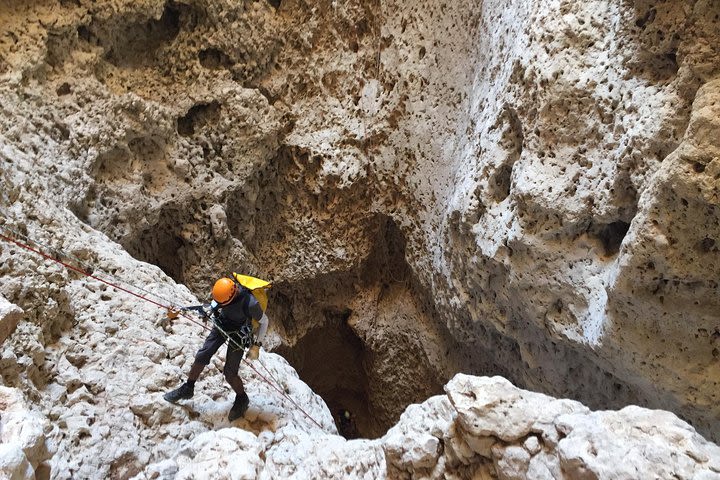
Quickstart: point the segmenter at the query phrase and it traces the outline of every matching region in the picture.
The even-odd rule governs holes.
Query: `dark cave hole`
[[[191,251],[187,252],[187,242],[179,235],[178,226],[183,224],[183,212],[174,207],[162,209],[155,224],[148,228],[133,234],[116,239],[126,250],[132,256],[137,259],[157,266],[178,283],[185,283],[184,271],[186,262],[193,259]]]
[[[57,96],[63,96],[72,93],[72,90],[69,84],[70,83],[65,82],[59,86],[56,91]]]
[[[215,101],[207,103],[199,103],[190,108],[184,116],[177,119],[177,130],[180,135],[185,136],[190,136],[194,134],[198,128],[218,121],[220,116],[221,108],[220,102]]]
[[[672,78],[677,75],[679,68],[676,51],[675,50],[657,55],[649,60],[651,68],[659,80],[667,80]]]
[[[214,70],[223,69],[228,69],[233,66],[233,62],[229,56],[222,50],[215,48],[207,48],[209,49],[204,49],[199,52],[198,57],[200,64],[205,68]]]
[[[489,185],[489,189],[495,201],[499,203],[506,199],[510,194],[512,187],[512,175],[515,162],[521,157],[524,143],[524,136],[522,123],[515,109],[507,105],[500,119],[504,125],[500,142],[500,144],[507,153],[507,157],[495,170],[491,175]]]
[[[700,241],[699,246],[700,251],[704,253],[708,253],[712,251],[714,248],[716,243],[715,239],[707,237],[705,237]]]
[[[643,16],[639,18],[635,21],[635,25],[643,30],[647,24],[653,22],[655,18],[657,13],[655,8],[652,8],[646,12]]]
[[[347,322],[352,312],[348,309],[327,308],[322,311],[323,323],[313,328],[293,346],[282,345],[273,351],[284,357],[297,371],[301,379],[311,387],[313,391],[322,397],[333,414],[340,433],[348,438],[371,438],[373,430],[368,404],[366,373],[363,367],[364,349],[363,344]],[[342,410],[347,410],[352,413],[355,430],[343,428],[339,423],[338,414]]]
[[[94,40],[94,37],[89,29],[87,25],[82,25],[78,27],[77,32],[78,36],[80,39],[89,43]]]
[[[512,169],[513,165],[505,164],[500,166],[491,178],[490,187],[493,193],[493,197],[498,203],[503,201],[510,195],[512,179]]]
[[[267,0],[268,4],[269,4],[274,8],[277,10],[280,8],[282,1],[283,0]]]
[[[136,240],[128,242],[122,242],[127,251],[134,257],[145,262],[156,265],[161,269],[176,282],[181,284],[184,283],[184,267],[182,258],[179,253],[185,244],[182,238],[169,232],[165,236],[150,230],[142,232]]]
[[[433,387],[393,391],[376,374],[378,356],[393,344],[396,348],[400,339],[370,340],[357,330],[356,322],[362,322],[362,314],[347,307],[360,292],[367,292],[380,285],[378,300],[384,297],[389,299],[401,289],[409,288],[411,272],[405,257],[406,237],[393,219],[384,215],[375,217],[377,238],[373,250],[360,269],[316,280],[317,288],[309,293],[306,285],[278,286],[273,295],[273,314],[282,324],[286,338],[295,338],[294,343],[284,343],[273,351],[284,357],[297,372],[301,379],[323,398],[334,417],[340,433],[347,438],[378,438],[397,422],[399,416],[409,404],[424,400],[436,391]],[[412,385],[429,381],[419,373],[425,371],[412,367],[407,372],[414,372],[412,378],[399,376],[398,380]],[[352,427],[346,430],[340,423],[340,413],[345,409],[352,414]],[[424,354],[419,350],[407,357],[416,359]],[[393,310],[385,310],[384,315],[398,314]]]
[[[623,240],[628,232],[630,225],[630,223],[622,221],[616,221],[609,224],[600,226],[595,235],[602,243],[605,251],[605,256],[611,256],[618,253]]]
[[[154,52],[164,45],[174,40],[180,32],[180,10],[173,2],[168,2],[159,20],[151,19],[142,24],[132,24],[126,27],[114,37],[118,40],[103,43],[106,48],[106,57],[109,62],[117,66],[134,66],[148,63],[148,59],[154,59]]]

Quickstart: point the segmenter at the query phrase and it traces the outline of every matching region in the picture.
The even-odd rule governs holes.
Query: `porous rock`
[[[634,404],[673,411],[711,439],[718,440],[720,403],[718,128],[718,2],[693,2],[396,1],[266,2],[127,0],[36,2],[10,1],[0,4],[0,204],[2,232],[78,269],[70,271],[15,244],[0,242],[0,295],[25,313],[0,351],[0,376],[51,422],[46,435],[52,451],[51,474],[59,478],[193,475],[192,458],[216,455],[224,441],[266,456],[240,475],[383,477],[386,466],[391,475],[558,478],[562,473],[626,476],[614,463],[605,472],[590,444],[616,451],[604,438],[619,431],[630,442],[665,442],[667,432],[689,452],[652,465],[633,449],[628,463],[651,472],[713,477],[717,453],[687,425],[633,408],[611,413],[589,412]],[[212,280],[232,269],[275,280],[271,316],[278,350],[329,403],[318,399],[284,359],[264,351],[260,357],[319,427],[249,368],[242,371],[252,402],[247,418],[235,426],[256,434],[258,445],[244,433],[188,447],[199,436],[224,429],[231,398],[215,359],[196,395],[184,408],[164,404],[160,395],[182,381],[205,330],[186,321],[159,325],[165,303],[194,304],[205,299]],[[400,420],[385,440],[345,441],[336,434],[330,411],[344,405],[362,414],[357,426],[374,438]],[[517,385],[544,393],[531,395],[497,379],[454,378],[445,395],[438,395],[456,372],[505,376]],[[640,433],[621,428],[616,419],[637,420]],[[103,283],[116,281],[153,304]],[[13,465],[28,470],[11,445]],[[647,430],[650,416],[661,428]]]
[[[475,377],[458,374],[445,387],[447,397],[437,397],[422,404],[409,407],[395,426],[381,439],[393,478],[468,478],[474,474],[484,478],[518,479],[531,478],[590,478],[601,479],[624,478],[720,478],[720,447],[704,439],[689,425],[670,412],[630,406],[618,411],[591,411],[578,403],[516,388],[502,377]],[[428,442],[425,437],[430,433],[444,448],[438,449],[430,463],[422,463],[430,458],[427,454],[418,454]],[[458,456],[457,445],[467,445],[470,451]]]
[[[31,410],[21,391],[17,389],[0,386],[0,473],[8,478],[34,479],[36,475],[36,470],[42,463],[51,458],[53,452],[49,447],[45,433],[50,424],[45,417],[37,411]]]

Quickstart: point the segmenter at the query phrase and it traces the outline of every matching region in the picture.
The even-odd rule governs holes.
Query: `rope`
[[[99,277],[87,271],[70,264],[41,251],[15,239],[0,233],[0,238],[19,247],[27,250],[39,255],[47,260],[57,263],[68,269],[100,282],[118,290],[129,294],[147,302],[167,310],[171,309],[172,303],[165,305]],[[271,382],[256,369],[247,359],[243,358],[243,362],[251,368],[259,377],[293,404],[296,408],[321,429],[324,428],[290,397],[286,393]],[[180,316],[199,326],[208,331],[212,329],[195,320],[184,312],[179,312]],[[238,348],[242,348],[237,342],[213,321],[214,326],[231,342]],[[51,249],[63,254],[65,257],[72,258],[72,256],[66,254],[58,249]],[[20,234],[32,243],[40,244],[24,235]],[[258,359],[258,361],[268,373],[272,378],[272,374],[269,371]],[[9,231],[9,227],[3,226],[1,227]],[[140,289],[130,284],[126,284],[135,288]],[[150,295],[158,297],[157,295],[151,294]],[[281,383],[275,380],[276,383]]]
[[[86,272],[90,272],[94,270],[94,268],[76,257],[61,250],[45,244],[29,237],[18,231],[6,225],[0,225],[0,228],[10,232],[14,235],[23,239],[27,242],[31,243],[43,248],[47,251],[56,252],[60,252],[64,257],[69,258],[84,268]],[[116,276],[106,272],[102,272],[104,276],[111,278],[117,283],[133,288],[142,292],[149,296],[154,297],[165,302],[179,307],[179,305],[164,297],[140,287],[128,283]]]
[[[322,429],[322,426],[316,421],[288,395],[265,377],[245,358],[243,358],[243,362],[253,370],[256,374],[288,400],[299,410],[317,426]],[[243,348],[234,339],[218,325],[219,324],[212,319],[214,326],[227,338],[229,343],[232,342],[237,348]],[[275,379],[267,368],[257,359],[258,362],[275,381],[275,383],[280,384],[280,382]]]

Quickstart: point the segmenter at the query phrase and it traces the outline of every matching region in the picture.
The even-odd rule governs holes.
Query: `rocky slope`
[[[720,428],[719,204],[720,112],[720,6],[711,0],[687,2],[445,2],[306,1],[8,0],[0,4],[0,224],[181,304],[204,297],[212,279],[232,268],[276,280],[272,303],[276,348],[331,408],[351,407],[365,436],[380,437],[406,407],[439,393],[456,372],[504,376],[521,386],[605,409],[632,404],[671,410],[716,442]],[[4,242],[0,244],[0,292],[11,305],[0,304],[3,351],[0,363],[3,384],[16,388],[54,424],[54,470],[59,476],[106,467],[109,475],[131,476],[159,458],[150,445],[171,432],[170,424],[151,426],[153,395],[174,382],[200,339],[198,328],[180,327],[171,335],[156,324],[157,308],[139,306]],[[112,460],[91,449],[81,466],[75,452],[113,441]],[[86,418],[99,425],[123,424],[120,435],[86,429]],[[257,447],[246,434],[227,433],[250,451]],[[212,401],[224,400],[220,379],[213,376]],[[189,291],[132,257],[154,264]],[[278,357],[269,356],[286,375],[295,375]],[[198,432],[216,424],[202,413]],[[332,431],[329,413],[319,406],[324,424]],[[307,401],[321,403],[297,382]],[[137,387],[145,404],[132,406]]]

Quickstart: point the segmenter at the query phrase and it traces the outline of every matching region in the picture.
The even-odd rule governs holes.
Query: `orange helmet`
[[[215,283],[212,290],[212,298],[221,305],[224,305],[228,303],[235,297],[237,290],[237,284],[231,279],[226,277],[218,279]]]

